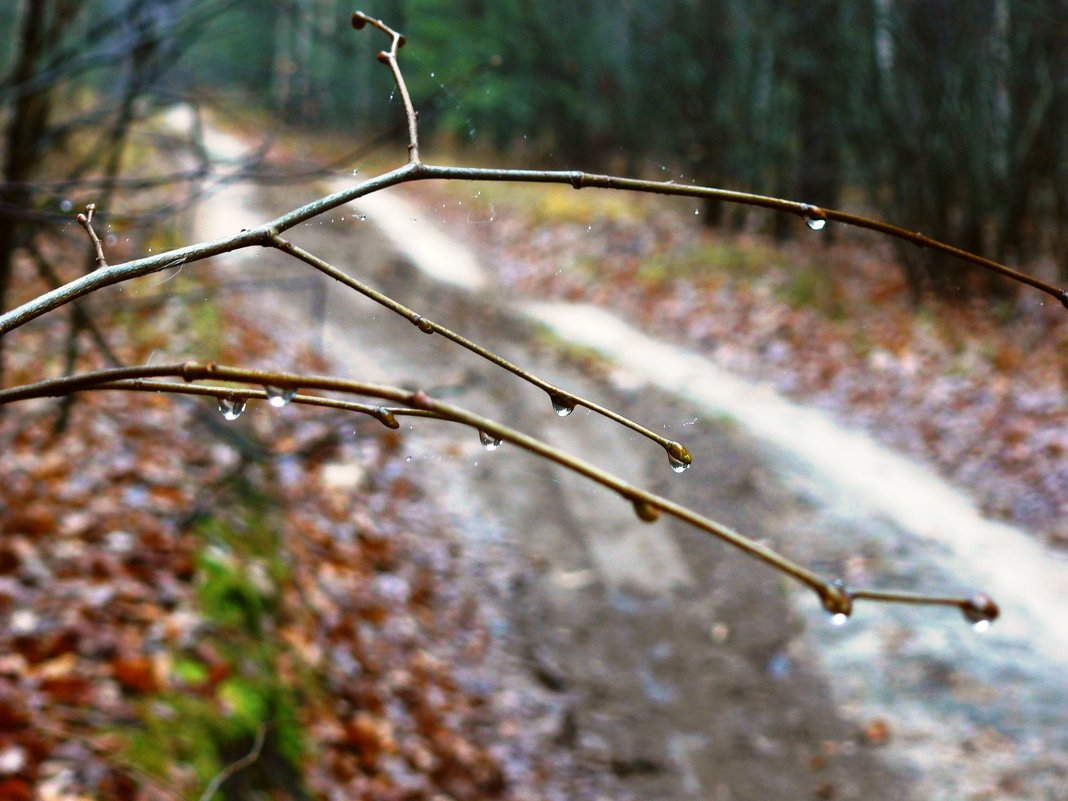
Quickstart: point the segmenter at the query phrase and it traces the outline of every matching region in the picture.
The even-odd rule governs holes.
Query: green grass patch
[[[775,250],[757,243],[715,239],[701,242],[680,250],[660,252],[642,262],[638,270],[638,277],[653,284],[678,279],[711,279],[719,277],[742,281],[752,281],[766,275],[776,256]]]

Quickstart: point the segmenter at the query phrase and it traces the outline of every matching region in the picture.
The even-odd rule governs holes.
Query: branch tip
[[[984,593],[977,593],[962,603],[961,610],[966,620],[975,625],[990,624],[1000,616],[1000,610],[996,602],[988,595]]]
[[[103,252],[103,246],[92,225],[92,221],[96,208],[95,203],[89,203],[86,207],[86,212],[77,214],[76,219],[86,232],[89,237],[94,250],[96,264],[98,269],[105,268],[108,266],[106,259]]]
[[[836,580],[819,588],[818,592],[822,605],[827,612],[836,617],[840,615],[848,618],[853,612],[853,597],[842,580]]]

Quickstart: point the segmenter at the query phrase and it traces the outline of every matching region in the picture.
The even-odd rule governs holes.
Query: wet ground
[[[405,434],[412,479],[441,499],[469,544],[470,575],[464,580],[481,581],[499,639],[500,703],[530,704],[531,724],[547,747],[567,752],[580,768],[567,795],[677,799],[918,798],[1068,799],[1068,686],[1057,606],[1068,602],[1050,580],[1065,573],[1049,558],[1044,576],[995,549],[986,560],[961,560],[960,545],[911,528],[906,515],[874,502],[717,407],[643,382],[642,374],[592,358],[546,333],[490,290],[468,291],[430,278],[376,231],[351,208],[293,231],[293,240],[426,314],[560,384],[684,441],[696,457],[692,470],[673,474],[660,447],[581,410],[564,419],[554,415],[545,394],[340,288],[330,290],[323,319],[306,320],[309,342],[321,338],[343,375],[449,390],[450,399],[570,450],[624,477],[769,542],[801,561],[858,584],[967,593],[990,574],[1012,592],[1006,624],[979,638],[951,611],[862,606],[847,627],[831,627],[812,599],[764,566],[679,523],[642,524],[619,498],[508,446],[486,453],[471,432],[424,421]],[[231,263],[241,274],[304,276],[306,268],[265,255]],[[261,221],[302,200],[291,192],[262,195],[240,226]],[[303,299],[273,297],[307,318]],[[249,204],[253,199],[232,193],[218,201]],[[900,506],[916,505],[903,491]]]

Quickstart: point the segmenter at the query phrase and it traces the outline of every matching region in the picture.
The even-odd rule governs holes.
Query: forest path
[[[446,503],[472,546],[473,570],[513,576],[497,625],[511,652],[538,681],[563,697],[565,712],[546,734],[641,798],[797,798],[832,788],[836,798],[906,798],[961,798],[992,790],[1016,798],[1054,798],[1066,779],[1068,675],[1063,620],[1065,566],[1019,532],[984,521],[936,478],[877,449],[873,463],[856,463],[857,441],[825,428],[804,448],[794,446],[804,422],[764,403],[768,391],[743,384],[731,404],[715,394],[725,379],[676,348],[651,341],[601,312],[554,306],[514,305],[493,294],[491,276],[449,283],[458,244],[412,251],[432,226],[401,188],[297,229],[293,239],[410,305],[556,382],[681,438],[695,452],[695,467],[679,477],[669,471],[661,448],[582,411],[558,420],[543,394],[359,298],[332,288],[322,326],[327,350],[347,375],[458,390],[458,402],[497,417],[774,544],[795,558],[856,583],[966,592],[980,586],[998,594],[1006,616],[986,637],[976,637],[954,612],[864,605],[843,629],[831,629],[807,592],[786,591],[771,571],[678,524],[641,525],[617,498],[508,447],[486,454],[468,432],[430,424],[405,433],[414,479]],[[207,217],[215,225],[245,227],[300,201],[233,185],[216,196]],[[609,382],[556,360],[531,316],[548,324],[560,339],[595,347],[615,362]],[[291,276],[298,267],[263,256],[256,271]],[[682,380],[660,374],[684,363],[692,368]],[[760,429],[778,418],[783,429]],[[637,360],[655,344],[655,358]]]

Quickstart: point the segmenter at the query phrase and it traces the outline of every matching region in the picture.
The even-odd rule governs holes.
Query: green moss
[[[242,796],[275,790],[280,785],[300,788],[300,765],[307,743],[298,716],[303,705],[323,693],[312,668],[295,669],[287,646],[272,634],[281,624],[281,593],[288,576],[277,531],[271,524],[270,499],[246,487],[238,487],[224,517],[213,517],[201,522],[194,533],[203,543],[197,556],[196,611],[205,623],[195,651],[173,653],[169,689],[138,700],[138,723],[120,731],[125,759],[164,781],[173,781],[176,764],[190,768],[197,785],[184,790],[198,793],[222,768],[248,752],[261,725],[266,729],[262,758],[220,789],[218,798]],[[210,665],[203,660],[205,651],[215,655]]]

